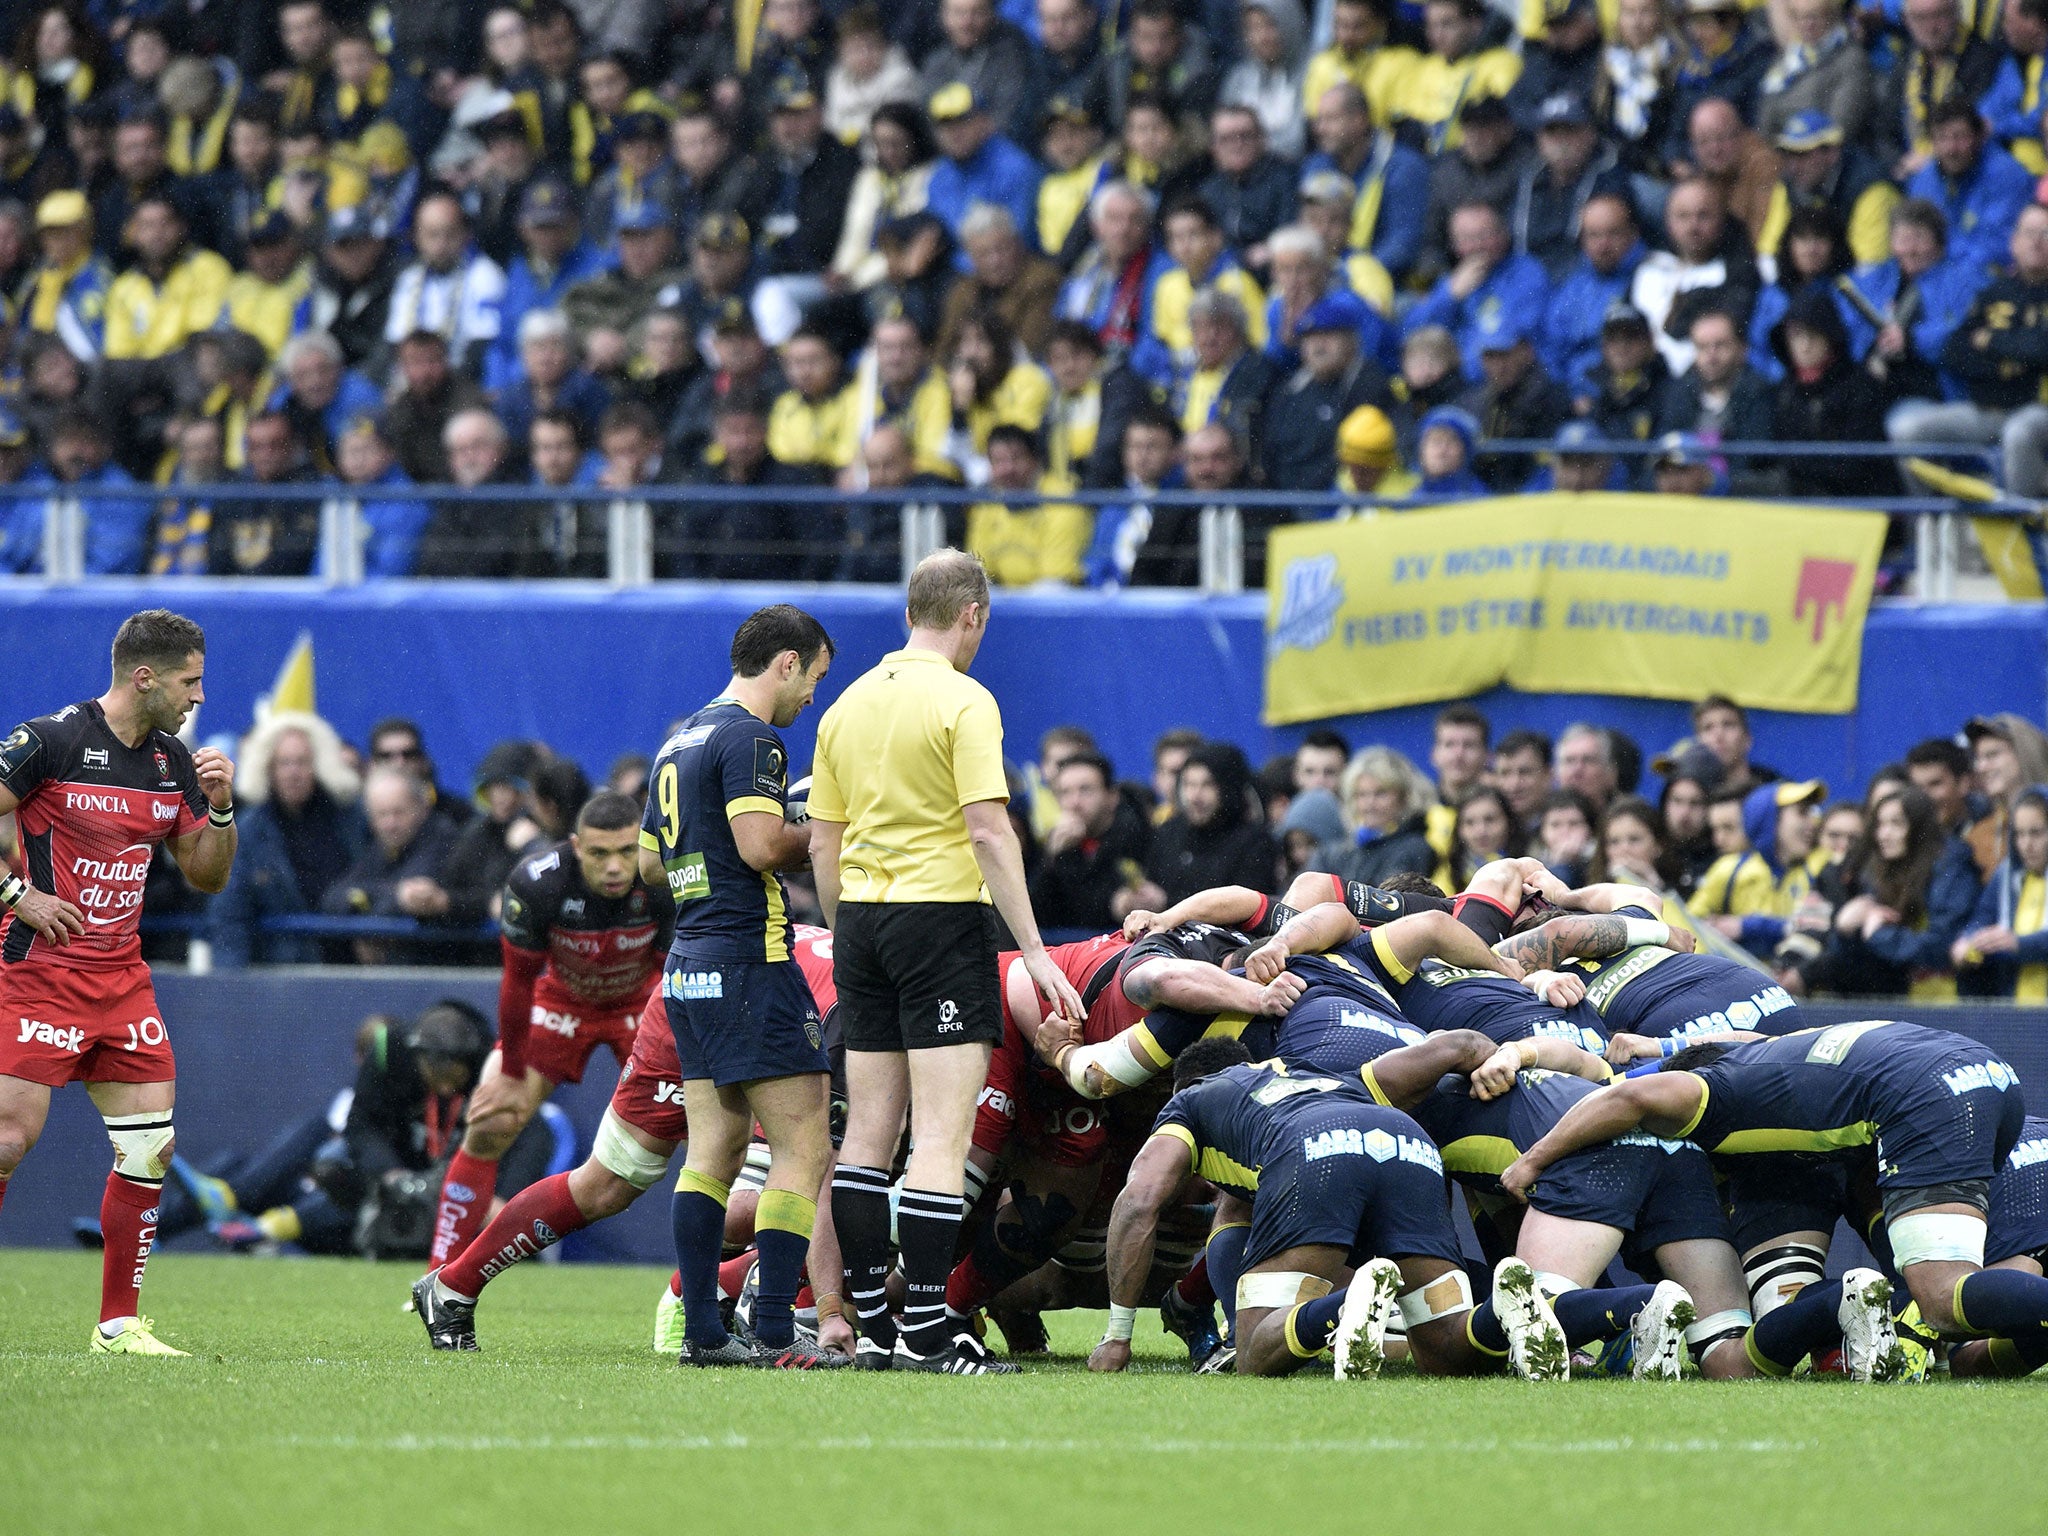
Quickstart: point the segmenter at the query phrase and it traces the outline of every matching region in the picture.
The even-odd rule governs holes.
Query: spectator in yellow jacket
[[[1083,574],[1082,558],[1092,539],[1093,519],[1087,508],[1068,504],[1005,505],[996,501],[972,504],[967,515],[967,548],[981,558],[995,584],[1012,587],[1044,583],[1079,584]],[[994,426],[988,434],[989,488],[998,492],[1033,493],[1046,488],[1035,434],[1011,423]]]
[[[1759,955],[1768,955],[1785,935],[1787,923],[1828,858],[1818,845],[1819,807],[1826,797],[1826,786],[1819,781],[1781,781],[1746,790],[1719,791],[1708,805],[1709,826],[1719,856],[1702,878],[1692,900],[1694,911],[1724,935]]]
[[[226,262],[212,251],[188,245],[186,220],[168,196],[148,196],[137,205],[128,221],[127,240],[137,253],[136,263],[114,280],[108,291],[104,352],[109,360],[161,359],[179,350],[194,335],[212,327],[220,316],[232,273]]]

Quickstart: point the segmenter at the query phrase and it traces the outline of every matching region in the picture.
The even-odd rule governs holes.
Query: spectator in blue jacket
[[[395,451],[375,416],[361,416],[342,433],[337,446],[337,468],[358,499],[358,526],[362,544],[362,575],[371,579],[410,576],[415,569],[421,540],[433,516],[430,506],[415,495],[416,485],[397,463]],[[328,576],[328,552],[324,543],[316,562],[315,575]]]
[[[1601,361],[1600,338],[1604,317],[1615,302],[1627,300],[1635,271],[1645,254],[1631,205],[1624,197],[1597,195],[1586,202],[1579,216],[1579,258],[1552,292],[1544,319],[1539,351],[1545,370],[1579,398],[1591,396],[1590,375]]]
[[[1458,341],[1468,381],[1482,380],[1481,356],[1484,324],[1491,318],[1513,314],[1525,328],[1533,329],[1547,310],[1551,290],[1542,264],[1533,258],[1514,254],[1503,213],[1488,203],[1470,203],[1453,211],[1450,234],[1456,264],[1407,315],[1403,333],[1411,335],[1426,324],[1444,326]]]
[[[573,192],[567,182],[546,176],[529,184],[520,203],[518,229],[523,251],[509,263],[505,292],[500,304],[501,329],[485,358],[483,382],[488,390],[503,391],[518,381],[521,373],[518,345],[519,323],[529,312],[558,308],[569,289],[608,270],[614,264],[603,251],[583,240]]]
[[[1353,248],[1369,251],[1398,283],[1408,275],[1423,247],[1430,175],[1428,162],[1416,151],[1400,143],[1390,129],[1376,132],[1365,96],[1354,83],[1332,85],[1315,104],[1313,128],[1317,149],[1302,165],[1303,180],[1334,169],[1357,188],[1350,243]]]
[[[339,440],[348,427],[361,416],[381,414],[383,394],[362,374],[346,367],[342,346],[326,331],[308,330],[288,341],[279,355],[279,370],[283,377],[265,405],[267,410],[284,412],[301,440],[307,443],[317,467],[326,472],[334,468]]]
[[[1992,141],[1974,100],[1952,95],[1929,114],[1931,157],[1906,183],[1905,194],[1935,203],[1949,221],[1949,256],[1980,275],[2003,263],[2019,213],[2034,200],[2035,177],[2006,150]]]
[[[1845,315],[1854,356],[1884,384],[1888,406],[1903,400],[1952,401],[1966,398],[1960,382],[1940,371],[1939,361],[1949,338],[1967,315],[1979,285],[1976,274],[1946,257],[1947,222],[1938,207],[1919,199],[1907,199],[1892,212],[1889,260],[1857,268],[1850,276],[1851,300]]]
[[[521,321],[518,337],[521,365],[517,379],[499,394],[497,413],[513,444],[524,444],[533,419],[544,411],[559,410],[575,414],[589,434],[610,402],[610,390],[579,363],[575,337],[569,321],[559,309],[530,311]]]
[[[0,537],[0,570],[18,574],[43,573],[46,524],[53,503],[77,497],[84,517],[83,572],[92,575],[141,573],[148,550],[152,509],[148,497],[95,496],[94,488],[110,490],[135,486],[135,481],[111,459],[109,435],[95,416],[75,410],[59,418],[52,429],[48,470],[38,470],[25,477],[23,483],[49,487],[49,498],[16,500],[7,511],[4,537]]]
[[[2033,786],[2019,793],[2011,812],[2011,851],[1986,882],[1965,931],[1952,943],[1951,958],[1958,973],[1958,990],[1966,995],[2003,997],[2037,1006],[2048,1003],[2048,788]]]
[[[1999,16],[2007,51],[1981,105],[1993,138],[2015,155],[2034,174],[2048,173],[2048,155],[2043,151],[2044,106],[2048,106],[2048,95],[2043,92],[2044,75],[2048,75],[2048,0],[2008,0]]]
[[[1135,345],[1149,330],[1153,291],[1160,276],[1173,264],[1151,235],[1155,203],[1148,191],[1121,179],[1099,187],[1091,197],[1087,214],[1093,241],[1061,288],[1055,304],[1055,318],[1084,323],[1094,332],[1111,364],[1123,362]]]
[[[1009,212],[1017,230],[1035,229],[1037,193],[1043,172],[1039,162],[998,131],[997,122],[967,85],[955,82],[932,95],[928,108],[942,156],[934,171],[926,195],[926,208],[941,220],[957,244],[963,219],[976,202],[994,203]],[[967,267],[963,247],[956,252],[955,266],[963,272]]]
[[[313,912],[325,891],[354,863],[366,840],[366,830],[357,806],[361,781],[348,764],[332,726],[311,713],[278,710],[264,719],[242,743],[236,783],[240,845],[228,885],[207,907],[207,934],[217,969],[241,969],[253,964],[310,964],[323,960],[320,941],[306,936],[260,933],[262,919]]]

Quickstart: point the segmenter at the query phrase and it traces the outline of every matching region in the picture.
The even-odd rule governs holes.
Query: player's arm
[[[1041,995],[1055,1012],[1079,1023],[1087,1014],[1073,983],[1050,961],[1031,907],[1023,866],[1022,851],[1003,799],[971,801],[962,807],[973,855],[995,906],[1018,945],[1021,961]]]
[[[1424,911],[1373,930],[1373,949],[1383,964],[1394,970],[1397,980],[1405,980],[1425,959],[1437,959],[1456,968],[1483,971],[1519,977],[1519,969],[1512,960],[1497,955],[1482,937],[1450,913]]]
[[[767,726],[750,720],[750,732],[728,727],[715,738],[724,813],[742,860],[762,874],[800,867],[810,855],[808,830],[786,820],[786,755],[782,743]]]
[[[512,913],[520,898],[509,885],[503,905],[505,923],[501,936],[502,969],[498,1003],[498,1028],[502,1072],[515,1081],[522,1080],[526,1067],[524,1052],[530,1028],[536,982],[547,965],[547,951],[526,942],[531,936],[523,930]]]
[[[1342,902],[1325,901],[1288,919],[1277,932],[1246,959],[1246,977],[1263,985],[1272,980],[1285,968],[1286,961],[1294,955],[1326,952],[1350,941],[1362,931],[1358,921]]]
[[[840,863],[845,827],[843,823],[821,818],[814,810],[808,825],[813,882],[827,928],[834,927],[841,892]]]
[[[1496,1051],[1492,1039],[1474,1030],[1452,1030],[1435,1034],[1420,1042],[1388,1052],[1362,1067],[1359,1075],[1376,1097],[1393,1108],[1408,1109],[1423,1101],[1444,1075],[1473,1073]]]
[[[1108,1330],[1089,1358],[1090,1371],[1111,1372],[1123,1370],[1130,1358],[1130,1339],[1143,1286],[1152,1266],[1159,1218],[1193,1167],[1193,1140],[1183,1126],[1164,1127],[1149,1137],[1134,1160],[1125,1185],[1113,1205],[1106,1238],[1106,1263],[1110,1318]]]
[[[206,894],[216,894],[226,887],[239,839],[233,820],[233,763],[218,749],[203,746],[192,753],[192,763],[199,789],[210,808],[206,822],[192,832],[169,840],[172,854],[185,878],[197,889]]]
[[[1663,922],[1615,913],[1563,915],[1509,937],[1494,947],[1497,954],[1515,961],[1526,972],[1553,970],[1571,958],[1605,959],[1646,944],[1691,949],[1691,935],[1682,929],[1674,930]]]
[[[1474,1097],[1486,1102],[1513,1089],[1518,1071],[1536,1069],[1577,1076],[1605,1085],[1614,1076],[1605,1060],[1566,1040],[1549,1037],[1532,1037],[1499,1045],[1479,1068],[1470,1073]]]
[[[9,909],[43,940],[59,947],[68,944],[73,937],[83,935],[86,926],[82,912],[73,904],[36,888],[22,875],[15,872],[0,859],[0,905]],[[11,814],[20,804],[19,798],[4,784],[0,784],[0,816]]]
[[[806,827],[788,823],[780,812],[770,814],[763,810],[734,811],[732,805],[727,805],[728,819],[741,858],[754,870],[768,873],[799,868],[810,858],[810,836]]]
[[[1238,1012],[1259,1015],[1280,1015],[1297,1000],[1305,984],[1284,972],[1263,986],[1208,962],[1161,955],[1143,960],[1120,978],[1124,994],[1134,1004],[1142,1009],[1171,1008],[1198,1015]]]
[[[1529,1189],[1546,1168],[1571,1152],[1640,1130],[1662,1137],[1677,1139],[1692,1130],[1704,1109],[1708,1090],[1704,1079],[1690,1072],[1662,1072],[1639,1078],[1627,1079],[1579,1101],[1555,1126],[1501,1175],[1504,1188],[1516,1198],[1526,1200]]]
[[[1641,907],[1658,899],[1643,887],[1613,882],[1599,883],[1575,889],[1566,885],[1544,868],[1539,866],[1530,873],[1528,888],[1561,910],[1591,914],[1615,913],[1629,907]],[[1525,865],[1537,862],[1524,860]]]
[[[1198,891],[1162,912],[1134,911],[1127,915],[1122,930],[1126,938],[1132,941],[1191,922],[1202,922],[1241,930],[1255,925],[1272,904],[1267,896],[1243,886],[1224,886]]]

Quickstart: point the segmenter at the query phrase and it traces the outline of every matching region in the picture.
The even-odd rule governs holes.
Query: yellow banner
[[[1551,494],[1287,526],[1270,536],[1265,720],[1276,725],[1468,696],[1502,683],[1527,692],[1575,692],[1692,700],[1718,692],[1748,707],[1815,713],[1845,713],[1856,705],[1863,628],[1886,523],[1882,514],[1726,500],[1626,494]]]

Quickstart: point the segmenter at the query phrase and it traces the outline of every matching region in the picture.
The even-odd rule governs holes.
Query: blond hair
[[[1394,822],[1397,827],[1424,809],[1435,795],[1435,786],[1416,764],[1402,753],[1385,746],[1367,746],[1356,753],[1342,774],[1340,808],[1348,830],[1356,833],[1360,826],[1354,811],[1355,790],[1361,780],[1402,791],[1403,805]]]
[[[908,620],[913,627],[937,630],[951,629],[967,606],[978,602],[986,616],[990,591],[987,573],[979,557],[953,548],[942,548],[924,557],[915,568],[908,583],[907,598]]]
[[[336,801],[345,804],[355,802],[362,788],[360,776],[349,763],[338,734],[330,724],[316,714],[300,711],[274,711],[252,729],[243,742],[236,774],[235,796],[238,801],[251,804],[266,802],[270,793],[270,764],[280,739],[293,731],[305,734],[311,746],[316,781]]]

